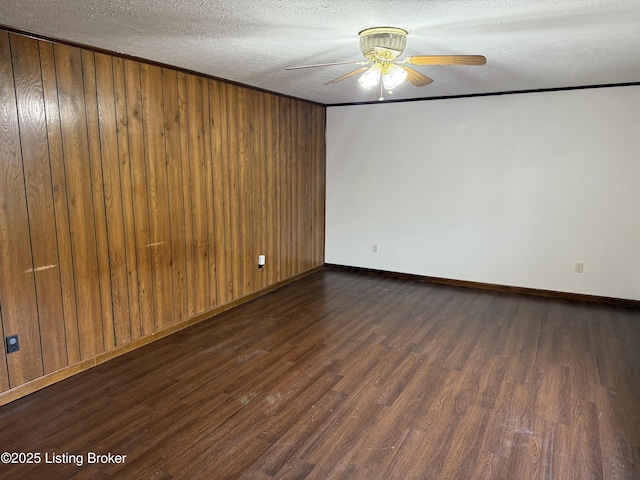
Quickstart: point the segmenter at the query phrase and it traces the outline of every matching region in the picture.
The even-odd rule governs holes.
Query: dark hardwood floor
[[[0,408],[0,451],[41,453],[41,464],[0,464],[0,478],[235,479],[309,478],[318,479],[640,479],[640,310],[469,289],[325,270],[211,319]],[[126,456],[123,463],[89,463],[90,452]],[[57,458],[62,461],[82,460],[82,464],[45,462]]]

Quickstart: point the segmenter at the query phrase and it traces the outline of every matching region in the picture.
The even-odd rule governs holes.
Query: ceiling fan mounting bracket
[[[363,30],[359,32],[361,53],[368,59],[389,60],[397,57],[402,54],[406,46],[406,39],[408,32],[404,29],[393,27],[376,27]]]

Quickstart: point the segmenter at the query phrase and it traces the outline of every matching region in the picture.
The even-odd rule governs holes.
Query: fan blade
[[[319,64],[299,66],[287,67],[286,66],[285,70],[291,70],[311,68],[330,66],[338,65],[357,64],[365,64],[370,62],[356,61],[347,61],[345,62],[339,62]]]
[[[428,85],[434,81],[432,79],[413,69],[406,66],[398,65],[402,68],[407,72],[407,80],[416,87],[420,87]]]
[[[481,55],[423,55],[421,56],[416,56],[406,57],[402,62],[412,65],[482,65],[486,64],[486,58]]]
[[[324,84],[327,85],[337,83],[352,76],[356,75],[359,73],[366,71],[369,67],[370,66],[364,66],[348,73],[342,76],[330,81]]]

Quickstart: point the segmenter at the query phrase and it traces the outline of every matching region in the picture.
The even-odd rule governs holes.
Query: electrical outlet
[[[373,244],[372,247],[372,253],[378,253],[378,246],[377,244]]]
[[[584,267],[584,262],[576,262],[575,267],[575,272],[578,273],[583,273]]]
[[[5,342],[6,340],[6,350],[7,354],[13,353],[19,351],[19,346],[18,335],[14,335],[6,337]]]

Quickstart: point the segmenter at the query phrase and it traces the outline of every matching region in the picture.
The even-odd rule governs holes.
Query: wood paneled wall
[[[324,257],[325,111],[324,107],[158,66],[0,31],[0,311],[3,336],[19,334],[20,352],[0,355],[0,391],[6,391],[57,371],[71,370],[74,365],[162,332],[321,265]],[[266,254],[266,267],[257,269],[257,255]]]

